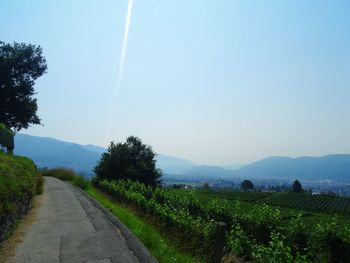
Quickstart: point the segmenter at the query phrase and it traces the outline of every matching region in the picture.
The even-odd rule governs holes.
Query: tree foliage
[[[292,187],[292,191],[296,193],[300,193],[304,191],[301,184],[298,180],[295,180],[293,183]]]
[[[13,151],[14,147],[14,134],[11,130],[7,129],[5,125],[2,123],[0,123],[0,146],[4,147],[8,150],[7,151],[11,153]]]
[[[99,162],[94,170],[98,180],[102,180],[106,179],[109,181],[115,180],[128,179],[144,183],[144,184],[154,186],[160,183],[161,171],[156,168],[155,154],[150,146],[143,144],[140,138],[132,136],[127,138],[125,143],[116,143],[112,142],[105,153],[103,153]]]
[[[244,191],[250,190],[254,188],[254,184],[249,180],[245,180],[241,182],[241,189],[246,190]]]
[[[24,128],[28,128],[30,124],[40,124],[41,120],[37,115],[37,100],[33,97],[35,94],[34,88],[35,80],[44,74],[47,68],[46,61],[42,54],[42,50],[40,46],[30,45],[19,43],[7,44],[3,42],[0,42],[0,122],[4,123],[7,128],[18,131]]]

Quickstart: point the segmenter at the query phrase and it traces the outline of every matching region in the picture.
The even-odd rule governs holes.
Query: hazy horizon
[[[197,163],[191,159],[185,158],[181,156],[176,156],[165,153],[160,152],[156,152],[155,151],[156,155],[161,155],[173,158],[181,159],[192,162],[194,165],[201,166],[208,166],[206,165],[214,166],[220,166],[220,167],[232,170],[238,169],[242,167],[243,166],[251,164],[255,162],[260,161],[267,158],[291,158],[293,159],[307,157],[322,157],[330,155],[340,155],[344,154],[346,155],[350,155],[350,153],[330,153],[319,155],[309,155],[307,156],[303,155],[289,156],[281,155],[277,156],[273,155],[268,155],[258,159],[245,163],[229,163],[225,164],[219,163],[210,163],[212,164],[204,163]],[[62,139],[58,138],[55,138],[47,136],[39,136],[21,132],[17,133],[23,135],[25,135],[34,136],[62,141],[68,143],[76,143],[85,146],[94,146],[101,147],[107,150],[108,146],[104,146],[93,144],[87,143],[89,144],[81,144],[77,142],[71,141],[66,141]],[[118,142],[120,141],[116,141],[114,142]]]
[[[348,137],[350,133],[350,48],[350,1],[267,1],[197,0],[189,1],[133,0],[128,35],[126,29],[128,1],[84,1],[4,0],[0,5],[0,42],[23,42],[42,46],[48,65],[48,73],[39,79],[35,85],[38,101],[38,112],[44,126],[35,126],[21,132],[27,134],[107,147],[110,141],[123,141],[130,135],[137,136],[159,153],[191,160],[197,164],[220,165],[246,164],[270,156],[318,156],[336,153],[349,153],[350,145]],[[118,85],[120,71],[124,75]]]

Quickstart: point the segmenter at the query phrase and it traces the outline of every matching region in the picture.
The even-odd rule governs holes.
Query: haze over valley
[[[204,165],[198,165],[189,160],[179,158],[166,155],[159,153],[156,158],[157,162],[157,167],[163,171],[163,179],[165,183],[197,183],[201,184],[205,181],[212,182],[218,186],[222,185],[227,186],[227,180],[238,185],[244,179],[250,179],[259,184],[268,184],[273,185],[289,183],[296,179],[300,180],[310,187],[321,186],[331,189],[345,186],[350,183],[350,154],[335,154],[318,157],[300,157],[296,158],[284,157],[269,157],[243,166],[237,169],[228,169],[220,166]],[[39,167],[67,167],[72,169],[89,177],[94,176],[93,169],[106,149],[95,145],[82,145],[75,143],[63,141],[51,138],[34,136],[23,134],[17,134],[15,138],[16,147],[14,152],[19,155],[27,156],[34,160]]]

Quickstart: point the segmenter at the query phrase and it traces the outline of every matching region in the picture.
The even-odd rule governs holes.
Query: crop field
[[[102,181],[94,180],[93,185],[114,198],[133,206],[139,213],[151,216],[164,231],[171,231],[187,245],[195,255],[202,255],[209,260],[213,255],[214,251],[212,245],[215,238],[217,222],[226,222],[225,243],[225,251],[243,257],[248,261],[264,262],[345,262],[350,256],[350,217],[343,214],[347,211],[340,204],[348,208],[344,198],[314,196],[306,194],[276,193],[241,192],[190,190],[156,188],[148,187],[140,183],[122,180],[115,182]],[[313,212],[311,208],[302,204],[307,202],[289,200],[300,200],[296,198],[320,203],[319,207],[324,213]],[[337,206],[342,213],[338,216],[331,212],[330,205],[334,202],[333,210]],[[277,204],[269,206],[268,202]],[[287,201],[290,207],[284,205]]]
[[[252,192],[226,191],[202,190],[194,190],[193,193],[204,206],[215,198],[221,200],[235,201],[236,200],[240,201],[248,207],[250,205],[246,203],[257,204],[266,204],[281,208],[289,208],[295,210],[300,210],[306,212],[311,212],[331,214],[337,214],[350,216],[350,198],[320,194],[322,195],[314,195],[307,193],[274,193]],[[171,193],[178,196],[185,195],[187,190],[175,189],[170,191]]]
[[[275,193],[270,195],[263,199],[257,200],[256,203],[265,203],[269,205],[298,209],[308,211],[318,212],[325,213],[337,213],[341,214],[350,215],[350,198],[341,197],[326,195],[314,195],[307,193]]]

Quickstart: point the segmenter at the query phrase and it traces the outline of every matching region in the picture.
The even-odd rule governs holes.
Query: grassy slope
[[[201,262],[200,260],[194,258],[188,253],[179,250],[175,243],[173,242],[171,237],[163,233],[149,222],[148,220],[139,216],[130,208],[117,202],[112,200],[104,194],[93,188],[89,188],[86,192],[93,197],[112,212],[116,216],[137,236],[150,251],[153,256],[160,262],[182,262],[186,263],[195,262]]]
[[[37,185],[42,183],[42,179],[39,175],[36,168],[35,164],[28,158],[9,155],[0,152],[0,201],[1,199],[0,208],[0,223],[2,218],[6,215],[16,213],[17,208],[16,203],[15,205],[16,200],[21,200],[26,197],[30,198],[37,193],[39,193],[43,190],[39,187]]]

